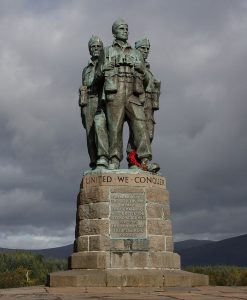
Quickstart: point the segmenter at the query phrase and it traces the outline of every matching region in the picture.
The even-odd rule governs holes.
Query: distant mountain
[[[176,242],[175,241],[174,246],[175,252],[179,251],[193,247],[199,246],[211,243],[214,243],[214,241],[206,240],[200,240],[190,239],[192,240],[188,240]]]
[[[247,234],[236,237],[230,238],[215,242],[210,242],[205,244],[178,250],[176,252],[181,255],[181,260],[182,266],[195,265],[230,265],[243,266],[247,267]]]
[[[73,244],[69,245],[55,248],[44,249],[34,250],[12,249],[0,248],[0,252],[15,252],[19,251],[26,252],[30,252],[36,254],[40,254],[44,256],[46,258],[68,258],[73,252]]]

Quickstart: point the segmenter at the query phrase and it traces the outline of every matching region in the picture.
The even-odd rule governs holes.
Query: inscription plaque
[[[92,173],[85,176],[84,175],[83,184],[83,188],[85,189],[96,186],[128,186],[130,185],[142,187],[153,187],[162,189],[166,189],[166,180],[162,176],[151,174],[153,175],[147,174],[127,174],[123,173],[119,174],[111,174],[107,173],[101,174],[102,173],[97,174]]]
[[[145,196],[145,192],[141,193],[110,193],[110,229],[110,234],[111,238],[146,238],[146,214],[145,203],[146,201]]]

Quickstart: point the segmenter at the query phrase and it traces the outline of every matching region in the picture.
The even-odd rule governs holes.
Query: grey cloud
[[[92,34],[98,34],[107,45],[112,41],[111,24],[119,15],[129,22],[131,43],[144,36],[150,37],[151,43],[150,62],[154,73],[162,82],[161,110],[156,113],[157,126],[153,146],[154,160],[160,163],[162,172],[167,178],[170,192],[175,237],[221,238],[245,232],[246,188],[246,154],[247,150],[246,127],[246,51],[247,7],[245,1],[210,0],[168,1],[82,1],[20,1],[14,6],[8,1],[1,1],[0,37],[3,42],[0,47],[0,63],[1,67],[0,82],[1,93],[0,132],[1,143],[0,154],[0,166],[1,232],[6,232],[5,236],[0,237],[0,246],[15,245],[14,240],[18,240],[19,245],[26,245],[27,241],[34,247],[73,242],[73,228],[75,220],[76,199],[82,174],[88,167],[88,157],[84,131],[81,125],[77,91],[80,84],[82,68],[89,59],[87,43]],[[33,239],[35,235],[40,236],[40,241]],[[229,214],[233,217],[229,220],[225,217]]]

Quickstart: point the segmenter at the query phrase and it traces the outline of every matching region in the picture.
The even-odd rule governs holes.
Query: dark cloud
[[[218,239],[246,232],[246,186],[247,154],[246,121],[247,103],[246,98],[247,6],[245,1],[210,0],[166,1],[111,0],[99,1],[19,1],[13,5],[11,1],[1,1],[0,8],[0,64],[1,68],[0,81],[1,96],[0,127],[1,146],[0,151],[0,233],[0,247],[30,247],[41,248],[72,243],[75,219],[76,199],[82,174],[88,167],[88,157],[84,131],[81,125],[77,91],[80,84],[82,68],[89,59],[87,43],[92,34],[98,34],[107,45],[112,42],[111,25],[119,15],[129,22],[130,43],[145,36],[150,37],[151,45],[150,62],[154,73],[162,82],[161,109],[156,114],[157,125],[153,146],[154,160],[160,163],[163,174],[167,177],[171,200],[175,238],[205,238]]]

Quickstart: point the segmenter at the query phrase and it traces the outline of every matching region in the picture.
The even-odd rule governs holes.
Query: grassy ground
[[[246,286],[247,284],[247,268],[242,267],[230,266],[224,266],[218,265],[220,266],[189,266],[183,269],[186,271],[190,271],[191,272],[204,274],[209,276],[209,281],[210,285],[227,286]]]

